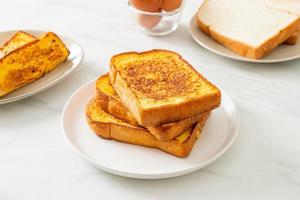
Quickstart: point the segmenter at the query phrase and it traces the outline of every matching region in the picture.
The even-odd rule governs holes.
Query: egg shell
[[[149,15],[143,14],[138,14],[137,19],[138,23],[143,27],[149,29],[155,27],[157,25],[158,25],[162,18],[162,16]]]
[[[182,0],[163,0],[161,7],[163,10],[168,11],[172,11],[177,9],[181,6],[182,2]]]
[[[160,8],[162,4],[163,0],[130,0],[131,4],[136,8],[139,10],[150,12],[156,12],[161,9]]]

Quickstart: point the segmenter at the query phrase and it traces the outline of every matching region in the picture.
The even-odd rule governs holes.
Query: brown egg
[[[144,11],[153,12],[157,12],[160,8],[163,0],[130,0],[133,6],[138,9]]]
[[[161,7],[162,9],[166,11],[170,11],[178,9],[181,5],[182,4],[182,0],[163,0]]]
[[[155,27],[160,22],[162,17],[160,16],[149,15],[143,14],[138,14],[137,18],[138,22],[142,27],[150,29],[151,28]]]

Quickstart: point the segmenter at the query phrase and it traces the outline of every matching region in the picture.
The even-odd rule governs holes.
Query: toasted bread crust
[[[288,45],[295,45],[296,44],[298,39],[299,31],[296,32],[285,41],[284,40],[283,44]]]
[[[145,125],[143,126],[149,127],[153,124],[155,125],[153,126],[158,126],[162,124],[168,123],[185,119],[199,114],[208,112],[220,106],[220,103],[221,93],[216,93],[218,94],[207,96],[205,96],[200,99],[194,99],[183,103],[179,105],[174,105],[162,106],[158,108],[154,108],[145,110],[140,110],[140,115],[142,120],[140,124]],[[158,120],[158,116],[160,117]]]
[[[265,56],[269,53],[275,48],[279,45],[281,44],[294,34],[300,27],[300,17],[284,29],[282,30],[276,35],[264,42],[261,46],[257,47],[253,47],[246,44],[227,37],[220,34],[214,31],[198,17],[198,14],[201,8],[202,8],[206,1],[204,1],[204,2],[200,7],[197,13],[197,22],[200,29],[202,31],[211,37],[216,41],[221,44],[225,46],[234,52],[242,56],[247,57],[253,59],[259,59]]]
[[[43,35],[40,40],[35,40],[24,45],[10,52],[0,59],[0,71],[5,72],[0,83],[0,96],[3,96],[19,88],[40,78],[45,74],[53,70],[58,65],[66,60],[69,54],[69,51],[59,37],[51,32],[49,32]],[[49,46],[41,48],[42,44],[47,41],[50,42]]]
[[[192,149],[197,138],[200,134],[204,126],[209,114],[205,114],[199,121],[188,138],[183,142],[177,140],[173,140],[165,142],[159,141],[146,130],[138,127],[135,127],[129,124],[127,125],[109,122],[96,121],[92,119],[90,111],[90,106],[94,105],[95,98],[88,103],[86,110],[87,121],[92,130],[99,136],[105,139],[111,139],[123,142],[141,146],[160,149],[172,155],[179,157],[185,157],[189,155]]]
[[[118,54],[112,57],[111,61],[110,80],[115,90],[126,106],[131,112],[134,116],[140,125],[147,127],[155,126],[166,123],[177,121],[202,113],[209,111],[219,106],[221,101],[221,93],[218,88],[211,83],[201,75],[186,61],[178,54],[174,52],[167,50],[154,49],[149,51],[139,53],[137,52],[130,52]],[[162,53],[166,53],[176,55],[194,74],[196,76],[208,85],[208,87],[212,88],[214,91],[207,95],[203,95],[199,97],[192,97],[178,103],[170,103],[163,105],[144,108],[141,105],[139,97],[130,89],[126,81],[121,77],[119,72],[115,65],[115,60],[125,55],[144,55],[150,53],[155,53],[157,52]],[[138,85],[137,83],[134,84]]]
[[[175,122],[174,122],[163,124],[153,127],[147,127],[147,129],[154,137],[160,141],[168,141],[173,139],[178,136],[183,132],[187,130],[203,117],[203,114],[199,114],[194,116]]]

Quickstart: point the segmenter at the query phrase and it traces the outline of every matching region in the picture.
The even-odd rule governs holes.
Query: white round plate
[[[49,88],[50,87],[55,85],[70,75],[80,64],[83,59],[84,55],[83,49],[77,43],[70,39],[64,36],[60,35],[59,36],[63,41],[69,50],[70,54],[66,62],[62,63],[56,68],[41,78],[12,92],[5,96],[0,98],[0,104],[10,103],[30,96]],[[10,38],[17,30],[13,30],[11,31],[0,32],[0,42],[2,44]],[[31,30],[23,30],[37,37],[41,36],[41,35],[47,31]]]
[[[86,121],[85,114],[85,107],[89,100],[94,96],[95,84],[95,79],[80,88],[69,99],[66,104],[62,116],[62,129],[67,142],[84,158],[89,161],[97,167],[105,171],[118,175],[132,178],[145,179],[158,179],[174,177],[193,172],[209,164],[214,161],[219,157],[228,149],[235,139],[237,135],[239,127],[239,119],[238,112],[233,102],[223,90],[222,93],[222,105],[212,113],[206,124],[200,137],[197,141],[190,155],[186,158],[177,158],[159,150],[119,142],[111,140],[106,140],[99,137],[91,130]]]
[[[207,35],[200,30],[197,23],[196,16],[195,16],[191,19],[190,24],[190,31],[193,38],[196,42],[206,49],[212,52],[221,56],[236,60],[247,62],[260,63],[274,63],[288,61],[300,58],[300,42],[298,42],[294,45],[280,45],[273,50],[270,54],[265,57],[261,59],[252,59],[240,56],[217,42]]]

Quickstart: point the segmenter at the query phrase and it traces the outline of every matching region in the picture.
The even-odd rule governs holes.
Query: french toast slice
[[[38,39],[34,36],[28,33],[22,31],[18,31],[8,40],[0,47],[0,59],[9,53],[20,47],[25,45],[26,44],[36,40]]]
[[[0,59],[0,97],[5,95],[19,88],[40,78],[45,74],[51,71],[61,63],[65,61],[69,55],[69,51],[64,44],[61,39],[52,32],[47,32],[49,33],[44,34],[40,39],[32,41],[12,51]]]
[[[110,79],[111,83],[119,97],[141,126],[150,127],[170,122],[178,121],[195,115],[209,111],[219,106],[221,101],[221,94],[220,90],[201,75],[187,62],[178,54],[174,52],[166,50],[152,50],[144,52],[129,52],[116,55],[111,58],[110,67]]]
[[[179,157],[185,157],[189,155],[193,147],[196,140],[200,135],[202,130],[209,115],[208,113],[204,114],[200,120],[196,123],[194,127],[189,129],[184,132],[179,136],[172,140],[168,141],[159,141],[145,129],[141,127],[134,126],[130,124],[116,118],[102,110],[98,100],[95,98],[88,103],[86,110],[87,121],[92,130],[99,136],[105,139],[112,139],[118,141],[136,145],[159,149],[164,151],[172,155]]]
[[[121,120],[129,123],[135,126],[139,126],[137,122],[130,112],[122,102],[111,85],[110,83],[108,73],[97,79],[96,85],[96,97],[100,102],[101,108],[106,112]],[[202,116],[202,114],[199,114],[176,122],[172,122],[152,127],[146,127],[147,130],[160,141],[169,141],[188,129],[199,120]]]
[[[122,120],[135,126],[140,126],[134,117],[122,102],[121,100],[116,93],[113,87],[111,86],[108,74],[105,74],[97,79],[96,84],[96,98],[100,100],[101,100],[101,108],[106,112]]]

